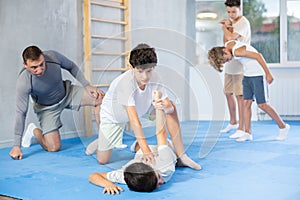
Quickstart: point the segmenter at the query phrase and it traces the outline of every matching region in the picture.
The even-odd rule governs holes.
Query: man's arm
[[[46,51],[44,52],[45,56],[45,59],[48,58],[52,61],[59,63],[61,67],[62,68],[66,70],[75,78],[81,83],[83,87],[85,87],[89,85],[89,83],[84,76],[84,75],[77,65],[72,61],[65,56],[58,52],[51,50],[50,51]]]
[[[17,160],[21,160],[22,158],[22,151],[20,147],[21,146],[13,146],[13,147],[9,154],[12,159]]]
[[[88,92],[91,96],[97,99],[102,99],[104,96],[104,92],[93,86],[91,86],[84,76],[84,75],[77,65],[72,61],[63,55],[55,51],[51,51],[50,58],[52,54],[53,55],[55,60],[60,63],[61,67],[62,68],[70,72],[71,75],[79,81],[82,85]]]
[[[31,92],[30,76],[25,76],[26,72],[24,72],[18,77],[16,87],[16,112],[14,130],[14,145],[12,149],[9,154],[11,158],[18,160],[22,159],[21,141],[25,126],[26,115],[27,113],[29,100],[30,90]]]
[[[103,172],[103,173],[98,172],[100,173],[94,173],[89,176],[89,181],[94,184],[96,185],[104,188],[103,190],[103,194],[107,193],[110,194],[120,194],[120,191],[124,191],[122,190],[124,189],[116,185],[112,182],[107,179],[107,173]]]

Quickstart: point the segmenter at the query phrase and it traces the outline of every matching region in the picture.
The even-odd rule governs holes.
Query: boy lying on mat
[[[89,181],[96,185],[104,188],[103,193],[114,194],[118,194],[124,189],[121,187],[116,185],[115,183],[127,184],[130,190],[141,192],[151,192],[157,188],[162,184],[170,180],[172,176],[175,171],[175,165],[182,166],[180,159],[177,159],[172,143],[167,139],[167,133],[164,125],[165,119],[165,114],[161,109],[156,109],[156,129],[157,145],[149,145],[152,151],[155,155],[155,162],[153,163],[143,158],[143,154],[140,148],[138,143],[136,141],[134,148],[137,152],[133,160],[130,161],[120,169],[109,172],[102,172],[94,173],[89,176]],[[158,90],[154,92],[159,93]],[[199,165],[199,171],[201,168]]]

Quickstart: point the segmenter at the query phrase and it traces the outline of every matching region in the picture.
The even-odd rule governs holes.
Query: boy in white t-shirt
[[[164,120],[166,116],[163,111],[158,108],[156,114],[156,126],[157,146],[151,145],[150,147],[152,152],[158,154],[155,158],[155,163],[151,163],[143,160],[143,154],[141,149],[136,148],[137,152],[133,160],[130,161],[120,169],[109,172],[102,172],[94,173],[89,176],[89,181],[94,184],[98,186],[103,187],[103,193],[114,194],[119,194],[124,189],[114,183],[127,184],[130,190],[140,192],[151,192],[157,188],[162,184],[169,181],[175,171],[175,167],[177,160],[174,150],[171,143],[167,139],[167,133],[164,126]]]
[[[224,91],[226,98],[229,112],[230,116],[229,124],[225,128],[220,131],[224,133],[237,128],[237,131],[229,136],[231,138],[236,138],[243,134],[244,123],[243,114],[243,93],[242,88],[243,70],[243,66],[238,60],[232,59],[231,61],[226,63],[224,68]],[[230,40],[236,40],[250,45],[251,37],[251,30],[249,21],[242,14],[241,4],[240,0],[226,0],[225,4],[227,12],[229,19],[224,19],[221,21],[224,38],[224,43]],[[238,121],[236,115],[236,103],[237,101],[238,115]]]
[[[201,166],[194,162],[186,155],[182,141],[181,131],[176,109],[174,103],[168,99],[167,95],[164,90],[163,86],[154,70],[157,63],[157,58],[155,49],[146,44],[140,44],[130,52],[130,57],[129,61],[131,68],[113,81],[104,97],[101,105],[99,133],[98,142],[94,141],[87,148],[86,154],[92,154],[97,148],[97,159],[100,164],[106,164],[109,162],[113,148],[122,147],[122,141],[124,129],[127,122],[130,122],[132,129],[143,154],[143,160],[152,163],[155,159],[155,154],[150,149],[146,140],[139,118],[148,112],[154,107],[158,109],[162,109],[166,115],[166,124],[175,148],[176,155],[184,165],[197,170],[201,170]],[[154,90],[162,91],[162,97],[158,100],[154,101]]]
[[[278,140],[285,140],[287,136],[290,126],[284,122],[272,106],[267,103],[268,99],[268,91],[267,84],[271,84],[273,80],[272,75],[268,68],[264,58],[255,48],[247,44],[243,43],[233,40],[226,42],[224,47],[215,47],[208,51],[208,57],[211,65],[218,71],[222,71],[223,64],[233,59],[233,58],[239,60],[242,64],[244,68],[243,87],[244,109],[245,131],[243,134],[238,137],[236,141],[241,142],[253,139],[251,132],[251,108],[252,102],[255,96],[258,107],[268,114],[277,124],[280,129],[279,134],[275,139]]]

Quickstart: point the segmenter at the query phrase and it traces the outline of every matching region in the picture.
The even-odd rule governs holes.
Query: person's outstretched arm
[[[246,50],[246,45],[235,50],[235,56],[241,57],[245,57],[255,59],[260,64],[263,69],[265,73],[267,82],[270,84],[273,82],[273,77],[268,67],[264,58],[261,53],[249,51]]]
[[[146,162],[154,163],[155,161],[154,156],[155,156],[151,151],[145,137],[144,132],[143,132],[141,123],[138,117],[137,111],[135,106],[126,106],[126,110],[132,127],[134,132],[134,134],[143,153],[143,157],[142,159]]]
[[[72,61],[62,54],[55,51],[50,51],[52,55],[54,60],[60,64],[61,68],[62,68],[70,72],[71,75],[81,83],[83,87],[87,90],[90,95],[97,99],[102,99],[104,96],[104,92],[101,90],[91,85],[90,85],[89,81],[86,80],[83,73],[77,65]]]
[[[107,173],[103,173],[99,172],[98,173],[94,173],[89,176],[89,181],[94,184],[96,185],[104,188],[103,190],[103,194],[107,193],[108,194],[120,194],[120,191],[123,191],[123,187],[122,189],[121,187],[116,185],[112,182],[107,179]]]

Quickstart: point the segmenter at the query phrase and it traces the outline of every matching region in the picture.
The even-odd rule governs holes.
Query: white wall
[[[193,119],[198,120],[219,120],[228,119],[228,112],[224,96],[222,92],[222,74],[217,74],[204,62],[200,65],[196,65],[195,54],[196,49],[194,20],[195,12],[195,2],[191,0],[131,0],[132,36],[132,47],[141,42],[145,42],[156,48],[159,56],[159,64],[157,68],[168,87],[170,95],[179,108],[181,120]],[[82,16],[82,0],[15,0],[11,1],[5,0],[0,0],[0,48],[0,57],[2,62],[0,68],[2,72],[0,83],[0,147],[11,146],[13,139],[13,131],[15,112],[15,87],[17,75],[22,66],[21,53],[26,46],[34,44],[39,46],[43,49],[54,49],[64,54],[81,66],[83,55]],[[63,135],[76,134],[81,128],[82,116],[70,111],[64,111],[62,118],[64,125],[61,131]],[[283,68],[272,68],[275,79],[286,78],[299,79],[300,68],[287,69]],[[28,121],[36,122],[36,118],[30,109]],[[206,52],[202,52],[202,58],[206,58]],[[299,93],[296,88],[290,92]],[[255,106],[253,116],[255,120],[256,112]]]
[[[160,74],[163,81],[170,93],[170,95],[177,105],[181,119],[185,120],[189,118],[189,71],[189,67],[195,65],[196,61],[195,48],[196,50],[195,33],[195,2],[192,0],[131,0],[131,8],[132,30],[131,34],[132,38],[132,47],[136,46],[139,43],[147,43],[151,46],[155,47],[158,55],[158,65],[156,69]]]
[[[216,72],[208,63],[204,63],[194,68],[190,68],[191,72],[191,77],[190,81],[191,89],[191,95],[196,95],[193,100],[191,96],[191,104],[190,115],[192,120],[229,120],[229,114],[225,97],[223,93],[223,80],[224,74]],[[280,116],[281,114],[284,119],[299,120],[300,112],[300,67],[281,67],[269,66],[271,72],[274,78],[273,83],[269,85],[269,104],[275,108]],[[258,109],[255,101],[252,105],[252,120],[270,120],[271,118],[263,113],[260,109]],[[284,116],[290,113],[298,116]]]
[[[30,45],[37,45],[43,50],[53,49],[62,53],[75,62],[80,66],[82,62],[83,55],[82,40],[82,7],[81,0],[28,0],[0,0],[0,53],[1,64],[0,67],[1,71],[0,88],[0,146],[10,146],[13,142],[14,133],[15,107],[15,87],[18,74],[22,67],[22,60],[21,55],[24,48]],[[78,113],[73,116],[73,112],[69,111],[64,111],[62,119],[64,125],[61,131],[66,134],[73,133],[76,129]],[[28,122],[36,122],[36,118],[30,107]]]
[[[42,50],[53,49],[59,51],[81,66],[83,55],[83,49],[82,0],[15,0],[11,1],[5,0],[0,0],[0,23],[1,27],[0,32],[0,47],[1,45],[0,53],[2,64],[0,67],[3,73],[0,82],[0,98],[1,102],[0,109],[0,147],[8,146],[12,145],[14,133],[13,133],[15,113],[15,88],[17,75],[22,67],[21,54],[24,48],[30,45],[38,45]],[[180,107],[181,119],[189,119],[189,108],[188,103],[189,96],[186,87],[189,76],[189,71],[187,66],[194,60],[194,19],[195,13],[194,4],[194,0],[131,0],[132,47],[141,42],[146,42],[157,49],[159,56],[159,65],[157,69],[161,69],[161,74],[169,88],[171,95],[175,97],[175,101]],[[78,115],[71,111],[64,111],[62,118],[64,125],[61,130],[62,136],[70,134],[76,134],[82,127],[77,124],[82,121]],[[28,122],[37,122],[36,118],[30,107]]]

